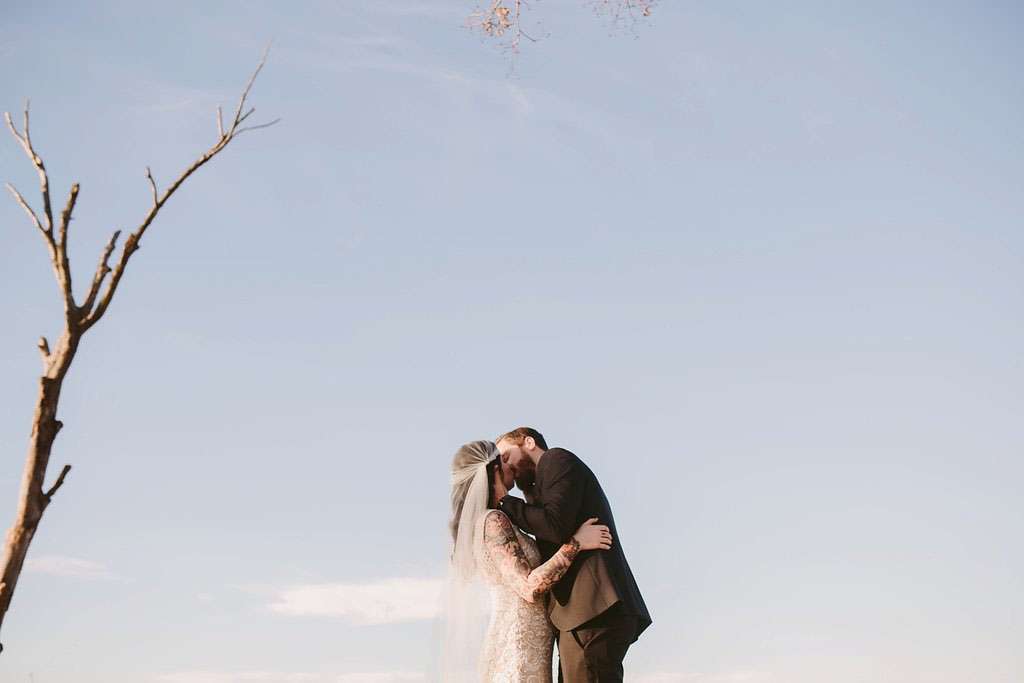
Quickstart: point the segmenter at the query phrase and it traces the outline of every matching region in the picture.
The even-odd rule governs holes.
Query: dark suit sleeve
[[[545,457],[553,458],[546,465],[543,499],[536,504],[529,504],[518,498],[506,495],[501,501],[500,509],[506,513],[516,525],[540,539],[555,544],[561,544],[567,541],[578,528],[577,523],[584,493],[584,483],[578,460],[570,454],[548,453]]]

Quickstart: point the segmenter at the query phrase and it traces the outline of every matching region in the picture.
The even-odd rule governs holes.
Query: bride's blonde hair
[[[496,445],[492,442],[483,440],[466,443],[458,449],[453,458],[451,467],[452,479],[451,504],[451,514],[449,522],[449,527],[453,541],[457,539],[460,521],[467,494],[477,469],[481,465],[486,463],[486,471],[487,481],[491,481],[498,461]]]
[[[491,481],[498,462],[498,450],[493,442],[480,440],[468,443],[459,448],[451,463],[451,515],[449,526],[453,538],[442,622],[444,636],[441,661],[441,679],[447,683],[472,683],[480,680],[478,664],[483,645],[483,636],[487,627],[490,601],[479,575],[476,558],[482,551],[483,533],[476,533],[477,525],[487,514],[492,491]]]

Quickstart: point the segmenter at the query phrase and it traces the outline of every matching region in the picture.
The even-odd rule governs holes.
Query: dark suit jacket
[[[547,451],[541,458],[536,471],[536,503],[531,504],[512,496],[505,496],[498,505],[518,527],[536,536],[543,557],[547,560],[569,539],[585,520],[595,517],[610,528],[614,538],[612,548],[607,551],[586,551],[580,554],[561,581],[553,587],[549,610],[552,623],[561,631],[573,630],[620,602],[621,612],[638,618],[637,636],[652,623],[650,616],[625,557],[622,540],[617,531],[609,503],[596,477],[583,461],[566,449],[554,448]]]

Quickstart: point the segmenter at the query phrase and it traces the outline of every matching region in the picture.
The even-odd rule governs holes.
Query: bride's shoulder
[[[485,539],[504,538],[515,537],[515,529],[509,517],[502,511],[495,509],[487,510],[482,521]]]
[[[498,509],[489,509],[485,514],[483,518],[485,525],[486,523],[497,524],[507,524],[512,527],[511,520],[506,513]]]

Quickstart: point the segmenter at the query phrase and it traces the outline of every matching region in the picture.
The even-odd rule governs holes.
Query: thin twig
[[[255,108],[251,108],[236,121],[236,125],[241,123],[245,121],[249,116],[255,112]]]
[[[67,233],[73,210],[76,203],[80,187],[78,183],[73,183],[70,189],[68,199],[64,208],[61,213],[59,228],[59,243],[65,246],[67,239]]]
[[[71,187],[66,205],[61,213],[60,220],[57,245],[58,259],[58,275],[65,300],[66,314],[71,315],[75,312],[75,304],[73,296],[72,277],[68,254],[67,236],[69,225],[79,191],[79,183],[74,183]]]
[[[64,482],[65,478],[72,468],[70,464],[65,464],[60,473],[55,483],[44,495],[48,503]]]
[[[155,205],[158,200],[158,191],[155,180],[153,177],[149,165],[146,168],[146,175],[148,179],[151,186],[152,192],[152,198]]]
[[[9,113],[5,112],[5,119],[12,133],[18,140],[35,167],[40,177],[41,190],[47,231],[53,232],[53,219],[50,199],[48,175],[41,157],[37,154],[31,142],[29,130],[29,100],[26,100],[24,112],[24,135],[19,134],[14,125]]]
[[[23,134],[17,130],[9,113],[5,112],[5,120],[11,132],[19,142],[37,170],[39,176],[45,223],[31,209],[25,199],[9,183],[7,186],[18,202],[29,214],[37,228],[41,231],[49,251],[56,278],[64,300],[65,318],[69,325],[76,321],[77,310],[73,295],[70,266],[67,254],[67,231],[73,209],[77,198],[78,184],[72,186],[65,209],[62,213],[58,236],[54,237],[54,225],[51,205],[48,174],[41,158],[35,150],[30,138],[30,114],[29,103],[27,99],[23,115]]]
[[[235,131],[233,135],[237,136],[244,132],[254,130],[265,128],[269,127],[281,121],[283,119],[279,118],[266,123],[262,124],[255,125],[242,128]]]
[[[104,249],[99,260],[87,297],[82,307],[84,313],[88,315],[91,311],[104,280],[111,271],[109,264],[109,259],[116,246],[121,231],[117,230],[113,234]]]
[[[6,187],[30,217],[34,224],[45,237],[49,236],[45,228],[41,223],[35,212],[16,188],[9,183],[5,183]]]
[[[239,123],[239,117],[243,108],[249,93],[257,77],[264,66],[269,52],[270,47],[269,44],[265,50],[257,67],[247,83],[240,98],[235,113],[234,120],[231,129],[232,133]]]
[[[37,345],[43,362],[44,371],[48,370],[48,368],[50,361],[50,350],[48,341],[45,336],[41,336]]]

